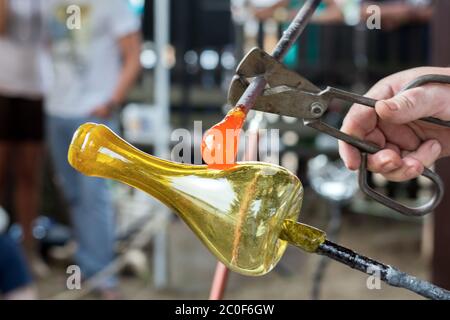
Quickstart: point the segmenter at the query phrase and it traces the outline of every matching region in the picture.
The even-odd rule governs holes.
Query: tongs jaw
[[[249,85],[249,79],[260,76],[264,77],[268,84],[263,94],[257,100],[253,110],[271,113],[305,119],[317,119],[321,117],[326,110],[326,101],[321,102],[322,98],[318,95],[321,90],[309,81],[293,71],[286,69],[284,65],[262,50],[258,48],[254,48],[246,55],[238,66],[236,74],[233,79],[228,94],[228,100],[229,104],[235,106],[242,95]],[[317,107],[321,104],[321,109]]]

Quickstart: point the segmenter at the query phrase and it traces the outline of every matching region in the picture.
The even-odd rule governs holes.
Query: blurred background
[[[170,138],[174,129],[181,128],[194,132],[194,121],[202,121],[203,130],[220,121],[229,108],[226,103],[227,89],[238,63],[249,49],[256,46],[270,52],[294,15],[304,2],[300,0],[152,0],[128,0],[127,7],[140,22],[139,75],[121,103],[119,134],[146,152],[168,158],[172,149],[179,141]],[[278,163],[297,174],[305,187],[304,205],[299,220],[327,231],[334,240],[363,254],[450,289],[450,254],[446,245],[450,239],[448,203],[443,203],[437,212],[424,218],[407,218],[368,199],[358,189],[356,176],[345,169],[339,159],[335,140],[304,127],[300,119],[251,112],[248,123],[255,123],[262,129],[280,129],[278,157],[259,160]],[[320,87],[332,86],[363,94],[380,79],[398,71],[425,65],[448,66],[450,62],[450,44],[448,40],[450,1],[412,0],[373,1],[337,0],[324,2],[299,40],[286,57],[284,63]],[[115,214],[114,258],[103,273],[118,275],[117,291],[124,299],[203,299],[208,297],[216,260],[181,221],[152,199],[119,183],[108,182]],[[289,248],[277,268],[265,277],[253,278],[231,273],[225,299],[418,299],[416,295],[381,284],[381,289],[369,290],[366,285],[367,276],[332,262],[327,265],[320,258]],[[96,293],[96,280],[101,282],[102,274],[84,282],[81,290],[67,290],[67,266],[73,264],[77,237],[71,226],[70,207],[64,197],[51,156],[46,151],[38,174],[42,182],[38,192],[41,200],[32,223],[32,231],[38,258],[27,259],[28,263],[42,263],[47,270],[44,275],[33,276],[38,298],[86,299],[115,297]],[[19,245],[24,237],[15,199],[14,159],[21,155],[11,154],[12,161],[6,164],[1,199],[0,230]],[[403,203],[415,205],[425,202],[431,195],[431,187],[427,180],[420,179],[400,184],[389,183],[379,176],[370,176],[371,186]],[[339,127],[349,106],[336,102],[325,116],[326,122]],[[381,29],[368,29],[367,5],[377,4],[381,10]],[[449,167],[444,160],[437,171],[450,183]],[[199,141],[192,141],[192,155],[200,149]],[[0,61],[8,54],[0,50]]]

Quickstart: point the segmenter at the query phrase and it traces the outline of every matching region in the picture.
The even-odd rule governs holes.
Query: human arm
[[[8,0],[0,0],[0,36],[3,36],[6,32],[7,27],[8,11]]]
[[[128,93],[134,84],[141,70],[140,58],[141,42],[141,37],[139,32],[133,32],[118,39],[118,46],[119,46],[122,58],[122,67],[118,83],[110,100],[103,105],[94,110],[93,115],[102,118],[106,118],[110,116],[118,106],[124,102]]]

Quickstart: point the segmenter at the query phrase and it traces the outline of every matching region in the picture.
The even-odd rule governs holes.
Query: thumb
[[[438,85],[434,86],[419,87],[405,91],[387,100],[381,100],[377,102],[375,109],[380,118],[394,124],[405,124],[419,119],[425,117],[435,116],[444,120],[449,116],[448,100],[443,102],[442,96],[449,98],[450,94],[450,89]]]

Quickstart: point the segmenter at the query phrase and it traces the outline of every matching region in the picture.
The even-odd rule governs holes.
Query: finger
[[[373,131],[376,127],[378,118],[375,110],[361,105],[353,105],[348,112],[343,122],[341,130],[345,133],[357,138],[361,139],[365,137],[369,133]]]
[[[358,138],[363,138],[369,133],[374,130],[377,125],[378,119],[376,111],[371,108],[358,104],[356,104],[351,107],[346,116],[343,123],[341,130],[346,133]],[[390,85],[381,81],[369,90],[366,96],[377,100],[386,99],[392,97],[394,93]]]
[[[339,141],[339,154],[345,165],[348,169],[354,171],[359,169],[361,162],[361,155],[359,150],[348,144],[342,141]]]
[[[368,160],[368,168],[370,172],[385,174],[401,168],[403,164],[403,161],[400,154],[400,150],[396,145],[388,144],[385,149],[380,151],[373,155],[369,155]]]
[[[376,127],[378,121],[378,117],[375,110],[366,106],[358,104],[354,104],[348,112],[343,122],[342,131],[348,134],[354,134],[355,137],[362,138]],[[375,85],[367,92],[366,96],[376,100],[379,100],[391,98],[395,94],[387,79],[383,79]]]
[[[361,152],[356,148],[342,141],[339,141],[339,154],[344,162],[345,166],[349,169],[354,171],[359,169],[361,162]],[[386,140],[383,134],[380,129],[375,129],[362,139],[368,143],[372,143],[377,145],[381,148],[384,148],[386,144]]]
[[[367,92],[366,96],[372,98],[372,99],[381,100],[388,99],[394,96],[395,92],[392,86],[392,83],[395,84],[395,81],[390,80],[390,77],[381,80],[376,84]]]
[[[410,180],[415,178],[419,176],[423,173],[424,168],[429,167],[441,156],[442,148],[439,142],[435,140],[429,140],[424,143],[415,151],[410,153],[403,158],[403,166],[396,170],[383,174],[388,180],[397,182]]]
[[[443,85],[428,85],[426,86],[420,87],[408,90],[397,95],[390,99],[378,101],[376,105],[376,111],[380,118],[391,123],[398,124],[405,124],[428,116],[438,117],[445,120],[450,118],[450,113],[445,106],[449,103],[444,101],[442,97],[450,98],[450,94]]]
[[[377,116],[375,110],[359,105],[354,105],[348,112],[341,128],[342,132],[359,139],[363,139],[376,128],[377,120]],[[359,150],[341,141],[339,143],[339,149],[340,155],[343,160],[346,167],[352,170],[356,170],[359,168],[361,159]],[[379,134],[375,133],[370,137],[376,141],[380,140]]]
[[[365,138],[369,141],[383,147],[386,141],[382,132],[378,131],[373,132],[377,125],[377,116],[375,110],[361,105],[355,104],[349,111],[345,117],[341,131],[356,138],[363,139]],[[347,168],[351,170],[357,170],[360,166],[361,160],[360,151],[344,142],[340,141],[339,144],[339,153]],[[387,80],[382,80],[369,90],[366,96],[376,99],[383,99],[391,97],[395,94],[393,91]]]
[[[389,143],[390,142],[386,143],[386,144],[385,148],[395,151],[396,153],[400,155],[401,154],[401,150],[399,146],[395,144]]]
[[[387,138],[388,142],[397,145],[401,149],[411,151],[417,150],[422,142],[420,139],[410,126],[406,125],[402,125],[394,124],[382,120],[377,124]]]
[[[429,140],[425,142],[415,151],[408,154],[404,159],[408,159],[409,158],[417,160],[421,162],[424,167],[429,167],[433,165],[440,157],[442,151],[442,147],[438,140]]]
[[[380,147],[381,148],[385,148],[386,142],[386,138],[382,131],[380,129],[376,128],[374,130],[369,133],[364,137],[363,138],[366,142],[374,144]]]
[[[339,151],[340,155],[344,162],[347,168],[351,170],[356,170],[360,167],[360,163],[361,159],[359,150],[344,142],[339,141]],[[377,128],[365,136],[363,140],[369,143],[377,144],[381,148],[385,148],[386,140],[382,132]]]

